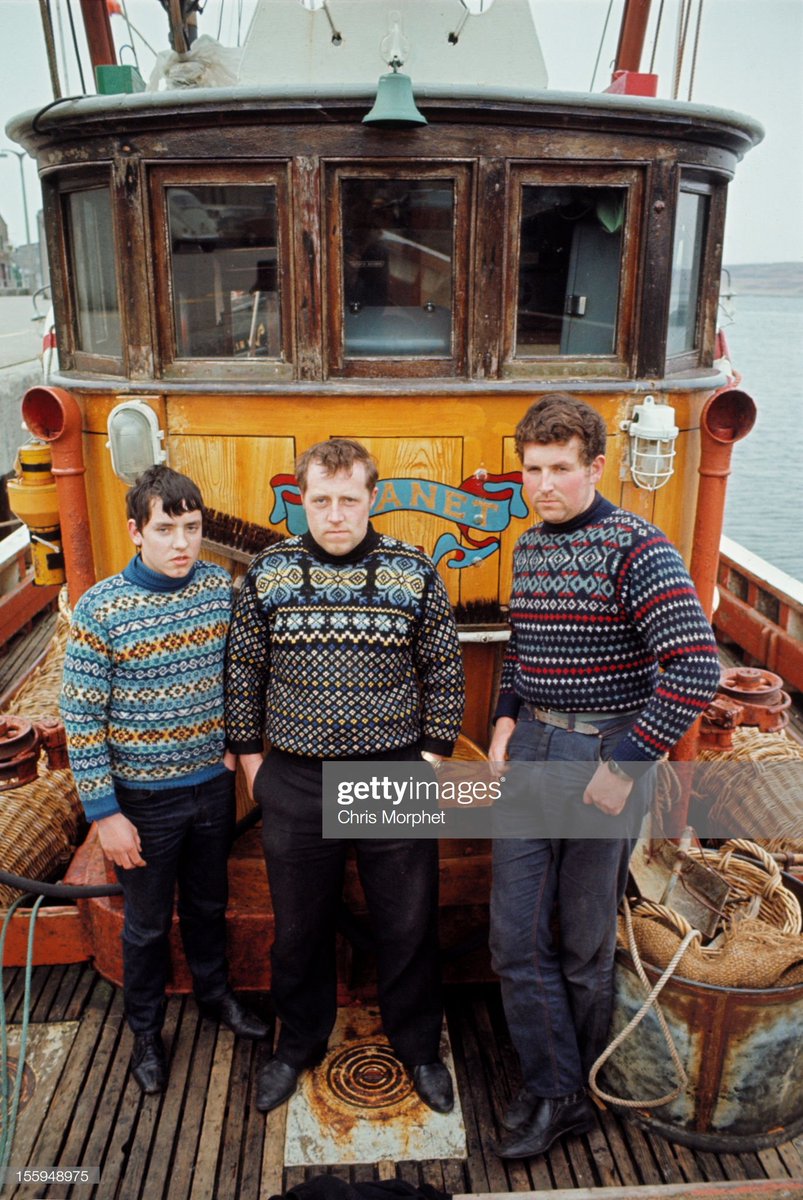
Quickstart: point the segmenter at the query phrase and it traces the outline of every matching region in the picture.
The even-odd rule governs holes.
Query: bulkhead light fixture
[[[679,431],[675,423],[675,412],[671,406],[655,403],[654,397],[647,395],[643,404],[634,407],[632,417],[621,423],[621,429],[629,434],[629,451],[628,460],[631,477],[636,486],[645,490],[656,491],[666,484],[671,477],[674,469],[675,444]]]
[[[148,468],[166,461],[167,455],[163,445],[164,433],[160,430],[156,413],[142,401],[137,399],[125,401],[115,406],[109,414],[107,426],[109,438],[107,446],[111,453],[113,471],[118,477],[130,485]]]

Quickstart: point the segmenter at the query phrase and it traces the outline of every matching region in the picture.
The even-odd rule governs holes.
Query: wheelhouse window
[[[697,192],[681,191],[679,195],[673,246],[672,269],[667,338],[667,356],[671,357],[699,349],[701,335],[700,306],[704,253],[710,196]]]
[[[187,359],[276,359],[282,356],[282,322],[279,275],[279,248],[276,186],[188,183],[165,188],[165,201],[175,333],[176,357]]]
[[[468,169],[456,166],[445,178],[442,171],[427,173],[367,169],[358,176],[353,171],[335,170],[329,194],[330,364],[336,373],[360,374],[451,375],[462,369],[465,355],[465,315],[463,293],[457,282],[466,270]]]
[[[454,255],[453,232],[454,195],[452,182],[390,179],[380,182],[373,180],[345,180],[342,188],[344,349],[347,356],[396,357],[448,357],[452,348],[452,280]]]
[[[515,333],[515,352],[517,357],[597,355],[612,356],[615,352],[627,191],[624,187],[556,186],[527,185],[522,188],[518,280]]]
[[[109,189],[105,186],[67,193],[64,199],[74,319],[75,348],[88,354],[116,360],[122,356],[120,311],[111,200]]]

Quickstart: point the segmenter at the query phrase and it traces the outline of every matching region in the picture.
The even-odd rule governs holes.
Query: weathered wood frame
[[[248,380],[292,378],[295,337],[293,325],[293,271],[289,248],[292,244],[288,178],[288,164],[260,161],[247,164],[194,163],[145,164],[149,210],[149,233],[153,254],[156,311],[159,315],[157,326],[157,342],[161,372],[164,378],[195,380],[199,377]],[[281,331],[281,346],[279,357],[258,359],[186,357],[179,356],[176,333],[172,260],[166,199],[167,187],[222,186],[274,187],[276,199],[276,245]]]
[[[635,321],[639,292],[639,272],[645,169],[643,165],[580,164],[571,161],[562,163],[513,163],[510,167],[508,194],[507,241],[502,324],[504,375],[514,378],[531,376],[537,363],[542,374],[547,370],[549,375],[577,377],[602,374],[609,378],[627,378],[635,366]],[[523,191],[526,186],[553,186],[616,187],[625,190],[626,202],[621,254],[614,353],[605,356],[547,355],[517,355],[515,345],[517,320],[522,201]]]
[[[325,327],[328,350],[326,373],[330,376],[422,378],[465,376],[469,313],[474,274],[470,260],[472,209],[470,198],[473,164],[455,161],[423,162],[419,159],[377,162],[326,162],[324,166],[324,188],[325,235],[322,239],[326,305]],[[452,216],[453,248],[452,283],[452,354],[448,357],[349,357],[344,349],[342,230],[340,226],[342,181],[392,178],[414,181],[441,181],[454,187],[454,204]]]

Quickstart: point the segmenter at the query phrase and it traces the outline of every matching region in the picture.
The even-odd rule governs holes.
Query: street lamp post
[[[31,242],[26,185],[25,183],[23,161],[27,156],[26,151],[4,150],[0,150],[0,157],[8,157],[12,154],[18,158],[19,165],[25,227],[26,242],[26,246],[30,248]],[[30,280],[30,264],[24,271]],[[27,255],[30,256],[30,249],[27,249]]]

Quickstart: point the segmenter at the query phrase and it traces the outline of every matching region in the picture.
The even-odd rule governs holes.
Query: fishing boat
[[[69,608],[89,586],[127,563],[124,491],[143,467],[165,459],[197,480],[216,519],[207,527],[205,555],[242,575],[256,540],[298,533],[305,527],[293,465],[298,452],[326,435],[356,436],[379,461],[376,528],[425,548],[437,565],[456,611],[470,689],[460,754],[482,756],[505,642],[513,544],[528,522],[512,431],[527,404],[556,388],[568,388],[602,413],[610,436],[602,493],[661,527],[684,554],[705,608],[712,613],[718,568],[738,575],[738,564],[718,565],[730,449],[752,426],[756,406],[739,386],[716,322],[727,190],[740,160],[763,135],[752,118],[699,104],[656,98],[656,77],[640,70],[649,4],[628,0],[611,85],[600,94],[550,92],[530,7],[524,0],[262,0],[235,75],[229,52],[191,40],[191,4],[170,0],[173,56],[162,65],[167,83],[205,76],[216,84],[143,91],[134,71],[117,63],[105,5],[82,5],[100,94],[55,100],[10,122],[7,133],[39,162],[59,345],[58,367],[22,401],[25,424],[49,455],[58,526],[33,501],[27,510],[63,556]],[[282,1153],[280,1114],[262,1122],[250,1101],[257,1054],[204,1022],[185,995],[189,981],[176,940],[167,1033],[172,1046],[171,1088],[159,1109],[142,1101],[127,1074],[128,1041],[121,1023],[120,901],[109,895],[43,908],[38,918],[31,1017],[64,1026],[63,1040],[35,1046],[38,1095],[19,1123],[26,1164],[102,1164],[98,1195],[271,1195],[310,1179],[311,1160]],[[350,1183],[391,1178],[455,1193],[548,1189],[580,1199],[593,1187],[613,1196],[792,1195],[803,1161],[793,1141],[744,1153],[689,1149],[601,1111],[599,1129],[527,1167],[502,1167],[487,1150],[495,1090],[513,1087],[513,1058],[483,943],[490,866],[487,842],[444,842],[441,897],[447,979],[454,983],[448,1014],[462,1104],[465,1154],[391,1150],[370,1160],[312,1159]],[[232,857],[231,961],[235,987],[265,992],[272,925],[256,833],[244,832]],[[371,983],[358,934],[342,948],[342,997],[371,1013]],[[22,1012],[29,911],[20,909],[9,924],[9,1013]],[[92,831],[71,860],[64,882],[101,892],[112,880]],[[800,680],[799,639],[773,636],[737,610],[777,656],[768,666]],[[56,751],[51,791],[63,796],[71,785]],[[356,879],[348,879],[347,900],[358,918],[363,904]],[[676,752],[694,758],[694,734]]]

